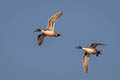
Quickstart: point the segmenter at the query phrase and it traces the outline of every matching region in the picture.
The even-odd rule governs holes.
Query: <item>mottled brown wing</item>
[[[48,20],[48,24],[47,29],[50,30],[54,30],[54,26],[56,21],[63,13],[64,12],[59,12],[54,15],[49,19]]]
[[[95,48],[100,45],[105,45],[101,43],[93,43],[89,46]]]
[[[88,70],[88,67],[89,55],[85,53],[82,57],[82,61],[84,69],[84,70],[87,74]]]
[[[42,43],[44,39],[45,35],[44,34],[40,34],[39,36],[38,34],[38,45],[40,46]]]

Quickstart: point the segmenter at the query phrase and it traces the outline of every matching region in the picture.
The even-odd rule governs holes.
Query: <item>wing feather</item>
[[[50,30],[54,30],[54,26],[56,21],[63,13],[64,12],[59,12],[54,15],[49,19],[48,20],[48,24],[47,29]]]
[[[44,37],[47,35],[41,34],[39,35],[38,36],[38,45],[40,46],[42,43],[44,39]]]
[[[82,57],[82,61],[84,69],[84,70],[87,74],[88,70],[88,67],[89,55],[85,53]]]
[[[89,46],[95,48],[100,45],[105,45],[101,43],[93,43]]]

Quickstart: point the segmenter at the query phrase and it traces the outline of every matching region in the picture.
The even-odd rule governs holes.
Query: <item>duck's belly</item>
[[[50,36],[55,36],[55,31],[42,31],[45,35]]]
[[[82,49],[89,53],[94,53],[92,54],[96,53],[96,50],[95,49],[84,48]]]

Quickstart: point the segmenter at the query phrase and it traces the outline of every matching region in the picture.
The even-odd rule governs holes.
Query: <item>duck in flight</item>
[[[38,45],[41,45],[43,41],[46,36],[55,37],[57,37],[61,35],[55,31],[55,28],[54,30],[56,20],[64,13],[61,11],[59,12],[54,15],[49,19],[48,18],[48,22],[47,29],[45,30],[37,29],[33,32],[42,32],[42,34],[38,35],[38,39],[37,37],[38,41]]]
[[[97,50],[96,47],[100,45],[105,45],[101,43],[92,43],[90,46],[86,47],[81,47],[80,45],[75,48],[80,49],[81,49],[85,51],[84,55],[82,57],[82,62],[84,69],[84,70],[87,74],[88,70],[88,66],[89,56],[92,54],[98,56],[100,55],[98,54],[102,54],[101,51]]]

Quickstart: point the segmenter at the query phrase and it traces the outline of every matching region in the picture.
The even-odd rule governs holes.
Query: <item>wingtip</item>
[[[58,11],[62,13],[64,12],[62,11]]]
[[[84,69],[84,71],[87,75],[88,72],[88,69]]]
[[[88,74],[88,71],[85,71],[86,74]]]
[[[61,13],[64,13],[62,10]]]
[[[38,43],[38,46],[40,46],[42,45]]]
[[[59,13],[63,14],[65,12],[61,11]]]
[[[102,44],[105,46],[107,46],[107,44]]]
[[[88,69],[84,69],[84,71],[87,75],[88,72]]]

